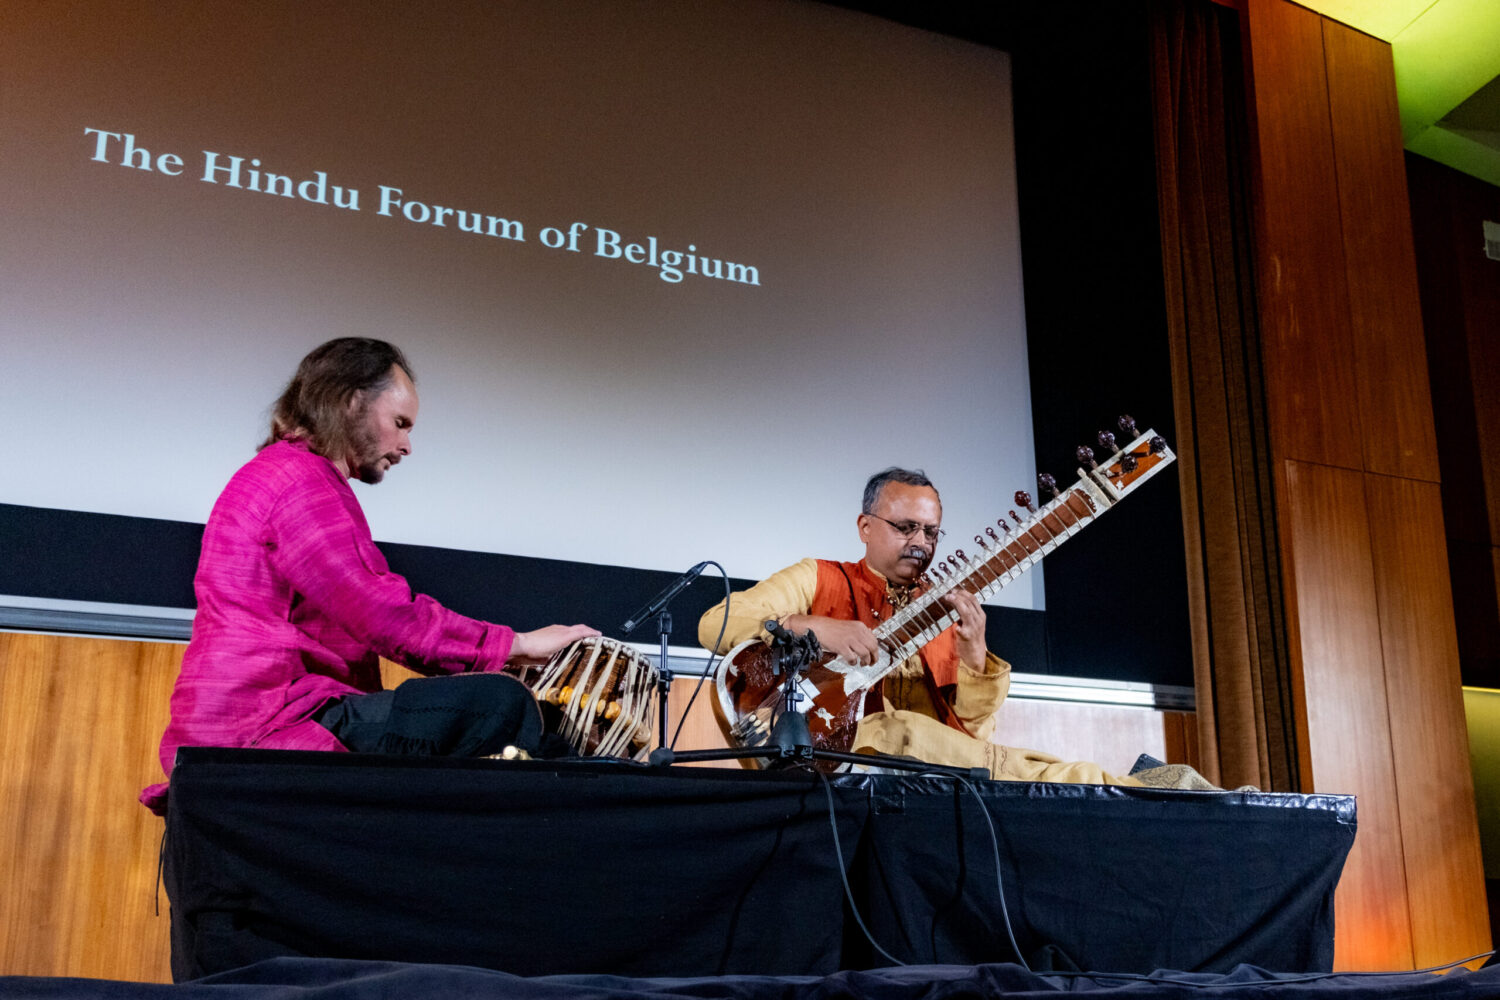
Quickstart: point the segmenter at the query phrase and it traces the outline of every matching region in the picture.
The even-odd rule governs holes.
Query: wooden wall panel
[[[1462,672],[1466,684],[1500,688],[1500,574],[1496,570],[1500,538],[1500,263],[1487,259],[1480,245],[1484,220],[1500,221],[1500,189],[1419,156],[1408,155],[1406,162],[1411,197],[1423,318],[1443,486],[1442,499]]]
[[[1358,795],[1359,831],[1337,893],[1336,968],[1369,970],[1412,968],[1412,946],[1395,771],[1391,753],[1376,587],[1361,473],[1301,463],[1287,463],[1285,479],[1284,561],[1295,584],[1291,600],[1296,621],[1293,659],[1301,680],[1307,722],[1305,790]]]
[[[1438,427],[1443,483],[1459,490],[1445,493],[1444,514],[1449,537],[1490,543],[1500,539],[1500,387],[1500,262],[1489,259],[1482,250],[1483,221],[1500,221],[1500,189],[1419,156],[1407,157],[1424,326]]]
[[[1100,765],[1108,774],[1127,775],[1139,754],[1146,753],[1166,762],[1196,764],[1195,746],[1190,750],[1186,730],[1195,727],[1194,714],[1102,705],[1074,704],[1036,700],[1008,699],[999,712],[994,742],[1047,752],[1069,760],[1091,761]]]
[[[1489,541],[1500,546],[1500,261],[1491,260],[1481,252],[1482,221],[1500,222],[1500,189],[1450,170],[1450,187],[1446,193],[1452,215],[1453,266],[1457,274],[1462,314],[1462,336],[1467,349],[1467,363],[1472,386],[1479,453],[1472,458],[1481,463],[1485,494],[1488,499]]]
[[[1401,841],[1405,853],[1415,963],[1423,968],[1489,950],[1488,915],[1463,701],[1446,693],[1460,691],[1461,683],[1438,486],[1392,477],[1367,476],[1365,485],[1372,528],[1374,563],[1393,761],[1400,803]]]
[[[167,720],[167,700],[184,648],[179,645],[0,633],[0,802],[0,873],[6,889],[0,893],[0,973],[46,976],[62,975],[169,982],[168,919],[164,895],[159,916],[154,915],[158,847],[164,824],[135,801],[140,789],[161,776],[155,748]]]
[[[730,744],[719,723],[713,705],[715,694],[712,680],[705,681],[696,698],[691,697],[699,682],[697,677],[679,677],[674,679],[669,701],[669,738],[676,733],[675,748],[681,750],[726,748]],[[725,767],[736,768],[741,766],[737,761],[705,762],[695,766]],[[679,733],[677,728],[685,707],[688,713]]]
[[[1437,482],[1439,475],[1410,217],[1390,45],[1327,19],[1323,27],[1332,132],[1352,333],[1352,346],[1363,438],[1363,466],[1367,471]]]
[[[1357,385],[1354,366],[1337,181],[1322,49],[1321,17],[1281,0],[1250,0],[1245,16],[1250,61],[1255,157],[1256,224],[1259,246],[1259,308],[1273,448],[1278,457],[1359,469],[1361,462]]]
[[[1420,754],[1451,762],[1453,732],[1425,732],[1461,716],[1461,692],[1450,670],[1454,630],[1451,601],[1443,589],[1431,594],[1432,559],[1410,574],[1400,568],[1442,520],[1434,506],[1415,516],[1394,509],[1423,487],[1436,497],[1436,438],[1426,371],[1389,46],[1283,0],[1248,0],[1242,19],[1251,83],[1257,278],[1272,452],[1278,473],[1276,494],[1305,788],[1359,795],[1360,832],[1338,895],[1337,969],[1396,969],[1464,957],[1489,936],[1487,923],[1476,911],[1466,839],[1469,776],[1463,765],[1430,767],[1417,779]],[[1419,828],[1420,817],[1434,807],[1450,810],[1435,829]],[[1392,516],[1412,535],[1381,535]]]

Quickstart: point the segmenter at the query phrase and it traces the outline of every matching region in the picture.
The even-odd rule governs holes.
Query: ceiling
[[[1500,0],[1292,0],[1305,7],[1391,44],[1403,139],[1406,149],[1500,187]],[[974,41],[1006,48],[1006,34],[991,23],[995,4],[934,0],[824,0],[831,3]],[[1214,0],[1228,7],[1239,8],[1251,0]],[[1027,0],[1018,0],[1006,10],[1025,9]]]
[[[1405,148],[1500,187],[1500,0],[1298,0],[1304,6],[1391,43]]]

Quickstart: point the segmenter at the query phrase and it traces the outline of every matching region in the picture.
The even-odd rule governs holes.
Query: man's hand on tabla
[[[845,662],[861,665],[873,664],[878,657],[880,648],[873,632],[861,622],[806,615],[792,615],[783,620],[783,626],[795,632],[813,631],[824,651],[831,652]]]
[[[529,632],[516,632],[507,662],[508,665],[523,666],[544,664],[553,656],[577,640],[601,635],[597,629],[582,624],[569,626],[553,625]]]

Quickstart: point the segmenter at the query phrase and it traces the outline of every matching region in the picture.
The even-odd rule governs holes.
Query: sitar
[[[961,588],[983,601],[1005,587],[1176,459],[1164,440],[1151,429],[1139,434],[1133,420],[1127,416],[1119,418],[1120,431],[1133,439],[1117,449],[1113,433],[1100,432],[1099,443],[1109,454],[1103,461],[1095,461],[1091,447],[1078,448],[1078,482],[1060,490],[1051,476],[1038,476],[1039,494],[1052,496],[1039,510],[1027,491],[1017,491],[1014,498],[1024,515],[1013,510],[973,537],[980,550],[972,559],[960,548],[924,573],[919,592],[906,606],[872,629],[880,654],[871,665],[850,664],[827,652],[797,672],[795,710],[805,715],[814,750],[849,751],[869,693],[888,674],[957,621],[957,614],[943,603],[943,597]],[[724,656],[715,674],[716,699],[726,733],[738,748],[752,748],[765,744],[786,701],[776,652],[764,640],[739,643]]]

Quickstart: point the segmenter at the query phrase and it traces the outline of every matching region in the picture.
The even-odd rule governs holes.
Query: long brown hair
[[[391,385],[394,367],[399,367],[415,385],[415,376],[403,353],[388,342],[369,338],[348,337],[329,341],[316,348],[301,361],[295,374],[272,409],[269,437],[259,446],[263,448],[280,440],[299,439],[307,441],[312,451],[329,458],[342,458],[350,444],[349,401],[360,391],[368,397],[377,396]]]

